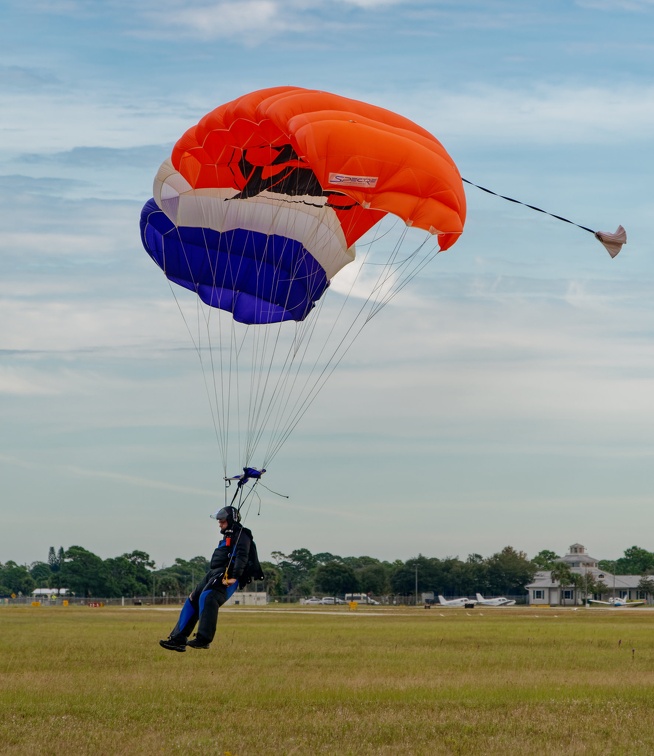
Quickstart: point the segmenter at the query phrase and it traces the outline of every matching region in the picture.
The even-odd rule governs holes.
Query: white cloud
[[[0,464],[31,470],[38,470],[41,474],[46,473],[52,475],[55,470],[68,476],[80,478],[89,478],[97,480],[106,480],[125,484],[130,487],[150,489],[203,497],[215,498],[215,491],[170,483],[162,480],[158,480],[104,470],[94,469],[73,465],[55,465],[12,455],[0,454]]]
[[[115,241],[108,235],[75,233],[72,229],[68,232],[56,232],[51,230],[40,232],[29,231],[3,234],[3,246],[15,255],[31,255],[33,259],[40,259],[54,258],[61,264],[67,259],[72,259],[77,262],[94,258],[101,260],[109,255],[115,248]],[[109,222],[105,221],[108,227]]]
[[[225,0],[221,2],[199,3],[190,8],[187,4],[169,3],[167,12],[162,13],[160,8],[147,15],[154,27],[172,32],[177,36],[188,35],[201,39],[237,39],[247,47],[261,41],[261,39],[287,32],[302,32],[306,27],[295,13],[294,3],[280,3],[273,0],[239,0],[235,2]]]
[[[3,116],[1,154],[10,154],[59,152],[81,147],[95,147],[99,146],[117,148],[173,142],[188,128],[190,118],[184,104],[169,102],[165,107],[161,101],[145,101],[135,93],[133,101],[131,94],[121,87],[115,92],[85,90],[78,92],[41,91],[23,92],[19,95],[8,92],[0,92],[0,106]],[[45,122],[49,128],[42,128]]]
[[[166,491],[187,495],[215,498],[215,491],[206,489],[201,489],[185,486],[172,484],[165,481],[146,478],[139,476],[129,475],[107,471],[85,468],[77,466],[66,466],[62,470],[74,476],[89,478],[100,480],[109,480],[114,482],[126,484],[131,487],[136,487]]]
[[[178,346],[185,334],[183,324],[172,302],[106,301],[43,301],[36,306],[32,300],[3,299],[0,303],[0,320],[12,323],[12,328],[5,331],[2,336],[2,348],[6,350],[56,352],[62,353],[86,350],[128,349],[137,347],[146,343],[150,345],[164,343],[168,346]]]
[[[593,86],[549,85],[535,82],[531,88],[523,90],[486,86],[469,87],[460,92],[436,91],[424,92],[422,97],[412,93],[412,99],[396,98],[397,109],[444,139],[467,143],[476,142],[480,145],[495,143],[526,145],[563,144],[561,145],[624,143],[626,139],[650,139],[654,126],[654,86],[625,86],[621,88]]]
[[[59,392],[52,382],[51,377],[43,373],[43,371],[34,369],[22,370],[16,367],[8,366],[0,366],[0,395],[26,396],[42,396],[55,395]]]

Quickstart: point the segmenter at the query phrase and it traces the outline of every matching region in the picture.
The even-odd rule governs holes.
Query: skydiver
[[[160,645],[167,650],[184,652],[187,646],[197,649],[208,649],[215,636],[219,609],[231,596],[239,586],[243,587],[254,579],[259,580],[263,577],[251,531],[240,523],[240,514],[234,506],[220,508],[212,517],[217,520],[223,537],[214,551],[210,563],[210,569],[188,597],[182,609],[177,623],[167,639],[158,641]],[[188,639],[199,620],[198,629],[194,638]]]

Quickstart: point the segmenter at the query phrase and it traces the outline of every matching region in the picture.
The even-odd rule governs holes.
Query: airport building
[[[629,601],[645,600],[649,603],[654,600],[654,596],[640,587],[643,576],[637,575],[614,575],[600,568],[597,559],[589,555],[582,544],[576,543],[569,547],[569,553],[556,561],[569,566],[574,582],[569,585],[562,585],[557,578],[556,569],[537,572],[532,583],[526,586],[528,593],[527,603],[531,605],[583,605],[588,598],[607,602],[617,598]]]

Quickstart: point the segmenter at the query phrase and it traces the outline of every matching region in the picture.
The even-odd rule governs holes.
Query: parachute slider
[[[502,195],[482,186],[476,184],[462,177],[463,182],[479,189],[487,193],[510,202],[521,205],[554,218],[573,225],[594,235],[602,244],[609,253],[612,258],[615,258],[620,251],[622,247],[627,241],[627,236],[625,230],[620,224],[615,233],[595,231],[589,228],[576,223],[570,220],[537,207],[509,197]]]
[[[231,485],[231,480],[238,480],[238,488],[242,488],[250,479],[259,480],[266,471],[265,467],[262,471],[252,467],[243,467],[243,474],[224,478],[227,483],[227,486]]]

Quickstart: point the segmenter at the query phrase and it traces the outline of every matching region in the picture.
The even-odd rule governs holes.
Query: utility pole
[[[418,603],[418,564],[416,561],[415,568],[415,604],[417,607]]]

